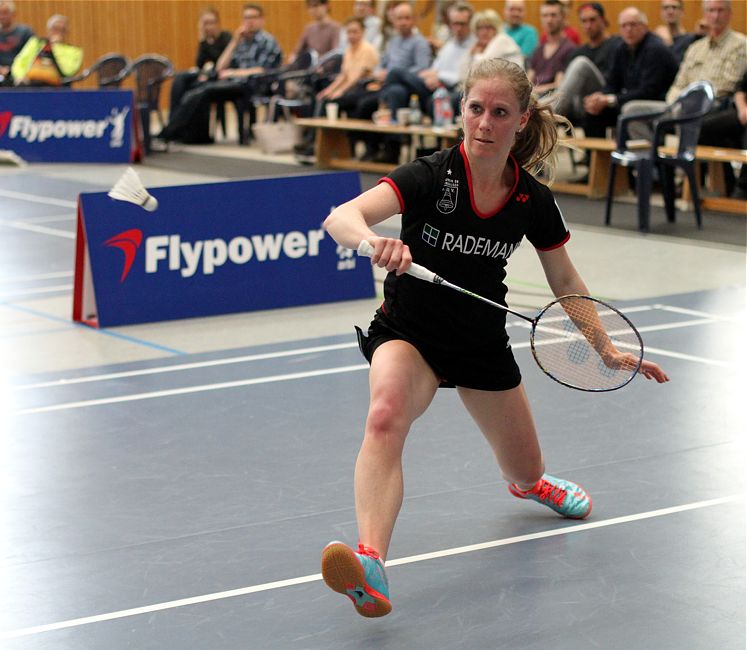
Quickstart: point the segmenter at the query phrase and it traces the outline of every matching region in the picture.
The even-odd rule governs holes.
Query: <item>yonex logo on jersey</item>
[[[425,242],[431,246],[436,247],[438,243],[438,239],[441,231],[433,227],[426,223],[423,228],[422,238]]]
[[[516,195],[516,201],[518,202],[525,203],[529,200],[529,195],[527,194],[521,194],[521,193]]]
[[[120,278],[120,283],[124,282],[132,266],[138,249],[142,241],[142,231],[138,229],[131,229],[114,236],[104,242],[104,246],[120,248],[124,254],[124,260],[123,269]]]

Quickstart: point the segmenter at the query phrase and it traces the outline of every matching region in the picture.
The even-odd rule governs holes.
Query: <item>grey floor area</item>
[[[2,616],[7,648],[653,648],[734,649],[745,647],[744,395],[745,263],[744,220],[710,212],[700,233],[687,212],[672,226],[655,209],[652,235],[636,233],[631,205],[616,205],[615,229],[601,227],[603,203],[558,196],[573,233],[568,249],[593,291],[620,304],[642,332],[649,356],[666,368],[673,380],[662,387],[637,379],[622,391],[596,395],[567,390],[536,370],[521,327],[510,331],[541,434],[549,471],[579,481],[594,497],[594,511],[585,522],[569,521],[508,494],[487,447],[452,391],[443,390],[413,429],[405,454],[406,497],[388,560],[394,613],[378,621],[359,618],[346,599],[326,589],[319,576],[319,550],[332,538],[356,543],[351,474],[367,405],[367,371],[351,336],[352,324],[365,325],[378,300],[372,300],[98,330],[70,323],[76,194],[107,189],[124,168],[43,165],[0,172],[0,353],[3,359],[2,540]],[[172,185],[314,170],[182,153],[155,157],[138,170],[147,185]],[[529,311],[550,298],[534,254],[521,248],[508,265],[511,305]]]

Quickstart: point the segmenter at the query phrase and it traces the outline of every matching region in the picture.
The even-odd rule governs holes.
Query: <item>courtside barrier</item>
[[[119,163],[133,161],[137,154],[134,132],[134,109],[132,90],[110,90],[102,91],[70,90],[12,89],[0,91],[0,150],[11,150],[28,162],[98,162]]]
[[[160,204],[156,212],[147,212],[134,204],[112,200],[105,192],[80,194],[78,204],[73,320],[97,327],[105,327],[366,298],[375,296],[372,268],[367,260],[358,260],[352,251],[338,246],[320,225],[332,208],[360,194],[360,174],[347,172],[148,189]]]

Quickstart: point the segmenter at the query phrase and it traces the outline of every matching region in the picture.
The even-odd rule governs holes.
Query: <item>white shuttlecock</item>
[[[136,172],[129,166],[122,176],[108,193],[108,196],[114,199],[130,202],[143,208],[148,211],[155,211],[158,206],[158,201],[152,196],[147,191]]]

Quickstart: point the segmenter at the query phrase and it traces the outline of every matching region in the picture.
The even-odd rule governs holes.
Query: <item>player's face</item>
[[[480,80],[475,83],[467,97],[463,100],[462,113],[465,146],[471,157],[489,157],[494,156],[505,157],[513,145],[516,132],[525,126],[529,118],[529,111],[522,112],[516,94],[507,80],[497,76],[497,78]]]

